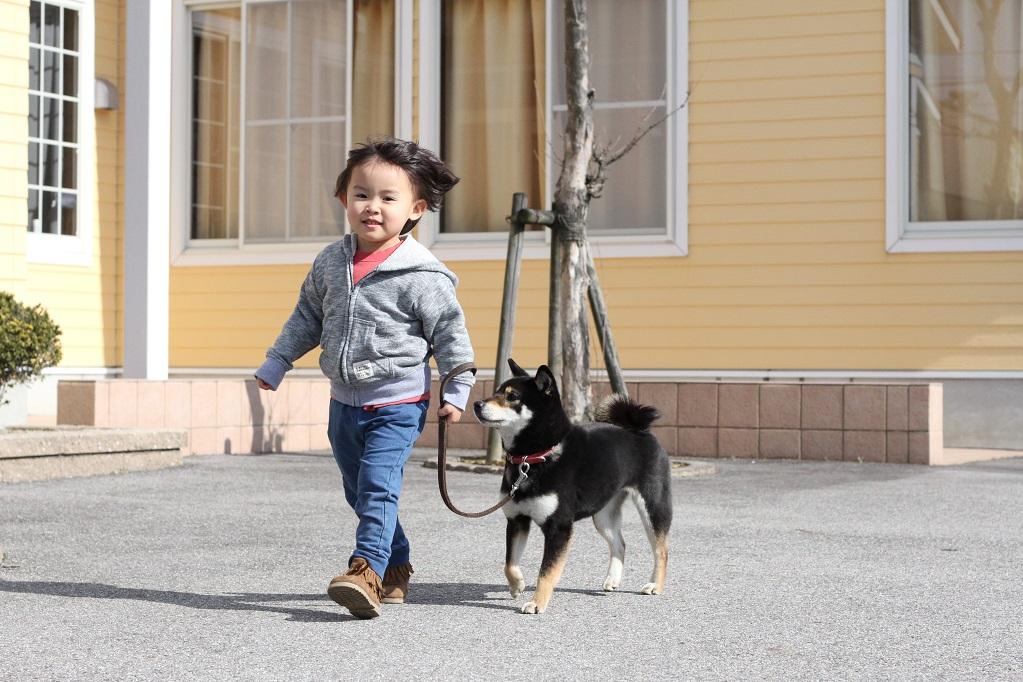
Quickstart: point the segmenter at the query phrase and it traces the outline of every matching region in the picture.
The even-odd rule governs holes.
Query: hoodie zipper
[[[357,283],[353,284],[350,291],[346,322],[347,326],[347,331],[344,342],[342,346],[339,362],[339,374],[347,385],[351,382],[347,372],[347,356],[349,349],[352,328],[353,326],[353,313],[356,301],[357,290],[364,281],[375,274],[377,270],[375,269],[368,273]],[[349,261],[348,268],[350,277],[349,282],[354,278],[353,265]]]

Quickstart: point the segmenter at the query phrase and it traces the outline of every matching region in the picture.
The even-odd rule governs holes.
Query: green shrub
[[[40,305],[30,307],[17,302],[9,292],[0,292],[0,406],[7,402],[3,397],[6,390],[18,384],[28,382],[41,375],[43,369],[57,364],[61,361],[60,329]]]

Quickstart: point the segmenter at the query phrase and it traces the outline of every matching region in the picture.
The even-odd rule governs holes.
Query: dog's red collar
[[[530,465],[542,463],[546,462],[549,456],[554,453],[558,446],[536,453],[528,455],[509,455],[508,458],[511,463],[515,465],[519,465],[525,463]]]

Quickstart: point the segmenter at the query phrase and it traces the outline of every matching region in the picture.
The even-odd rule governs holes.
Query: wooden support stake
[[[598,338],[602,348],[606,368],[613,392],[624,395],[628,395],[608,319],[606,305],[591,252],[587,248],[587,267],[589,275],[589,281],[588,296]]]
[[[521,269],[524,227],[526,223],[519,219],[527,200],[524,193],[514,193],[510,218],[510,227],[499,332],[498,348],[495,369],[495,389],[509,377],[510,371],[507,361],[510,355],[515,322],[515,309]],[[503,460],[502,446],[497,429],[489,429],[488,434],[487,459],[488,463],[497,463]]]
[[[562,332],[561,299],[560,291],[561,287],[561,266],[562,254],[564,250],[559,228],[552,227],[551,242],[548,328],[548,358],[547,363],[553,374],[561,384],[562,379]]]
[[[549,226],[553,225],[556,219],[555,214],[551,211],[544,211],[535,209],[523,208],[513,215],[513,219],[524,225],[531,224]]]

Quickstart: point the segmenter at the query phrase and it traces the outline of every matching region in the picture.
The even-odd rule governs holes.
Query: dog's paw
[[[531,601],[525,604],[521,609],[521,613],[526,614],[540,614],[544,612],[544,608],[539,607],[535,602]]]
[[[641,590],[642,593],[650,595],[661,594],[662,590],[657,587],[656,583],[650,582],[643,586]]]
[[[520,568],[516,565],[506,565],[505,570],[505,575],[510,593],[513,599],[518,597],[524,591],[525,587],[524,577]]]
[[[616,591],[620,585],[619,580],[611,577],[607,577],[604,582],[602,587],[604,591]]]

